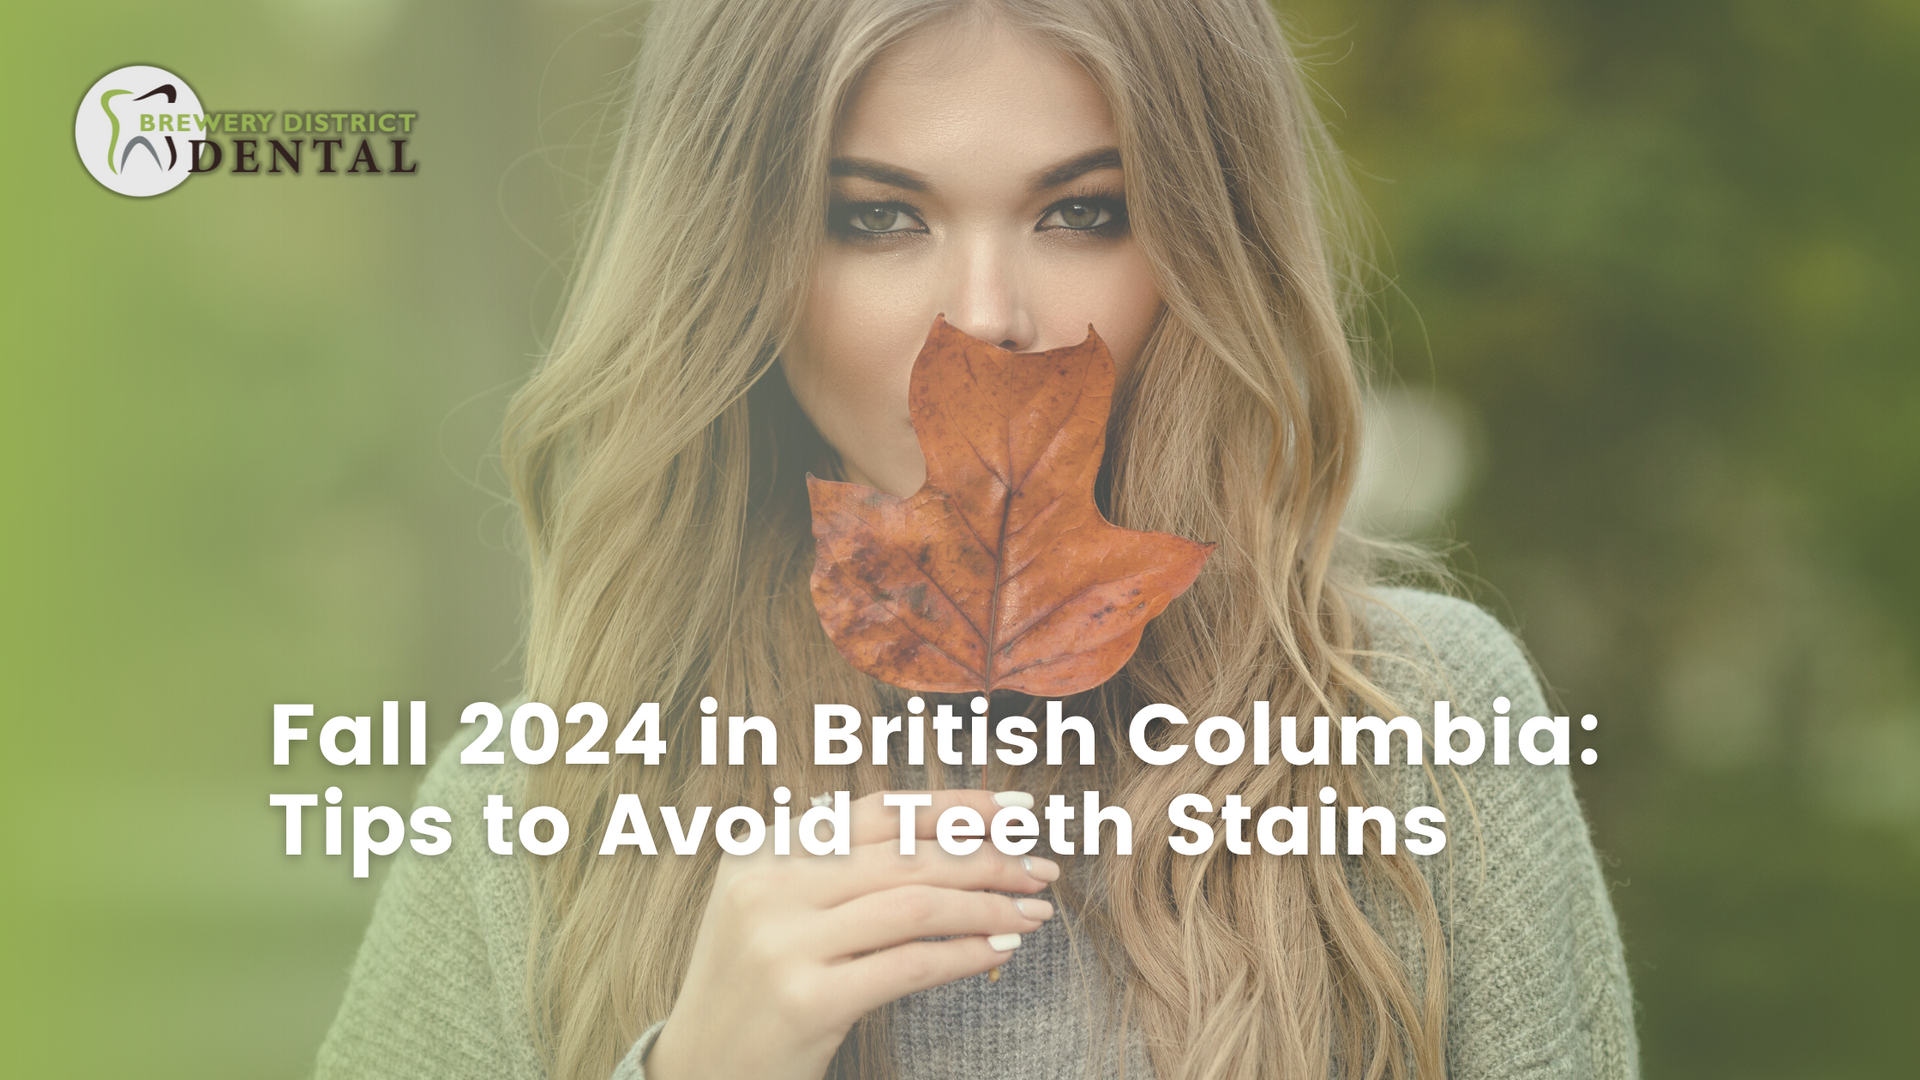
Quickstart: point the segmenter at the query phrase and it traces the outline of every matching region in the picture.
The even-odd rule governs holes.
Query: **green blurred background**
[[[303,1076],[339,993],[374,891],[337,860],[285,858],[267,792],[323,787],[322,770],[269,766],[270,703],[312,700],[323,717],[423,696],[443,737],[464,703],[514,689],[520,571],[492,450],[503,404],[547,330],[621,66],[634,54],[636,9],[581,3],[279,0],[250,3],[44,5],[13,12],[0,79],[23,127],[4,169],[6,590],[5,907],[4,1072],[31,1077],[288,1078]],[[1451,544],[1468,588],[1522,633],[1564,704],[1600,715],[1600,764],[1577,775],[1607,864],[1640,1003],[1648,1077],[1816,1078],[1910,1074],[1920,954],[1920,402],[1919,5],[1909,1],[1309,0],[1287,9],[1378,224],[1384,408],[1412,460],[1412,486],[1376,499],[1383,527]],[[72,149],[72,110],[96,77],[127,63],[155,63],[186,77],[209,110],[416,110],[417,177],[204,177],[156,200],[121,199],[87,177]],[[372,768],[346,782],[348,803],[404,802],[418,770]]]

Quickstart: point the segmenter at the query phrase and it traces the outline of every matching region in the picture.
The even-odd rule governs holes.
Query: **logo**
[[[191,88],[179,76],[158,67],[136,65],[120,68],[96,82],[81,100],[75,120],[75,140],[80,159],[95,179],[110,190],[127,196],[143,197],[163,194],[185,181],[193,170],[193,134],[205,123],[201,105]]]

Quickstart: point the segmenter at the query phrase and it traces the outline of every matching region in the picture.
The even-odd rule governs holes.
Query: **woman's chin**
[[[913,462],[891,462],[884,466],[862,469],[849,462],[843,465],[846,481],[877,490],[904,499],[918,492],[925,482],[926,473],[924,461],[916,449]]]

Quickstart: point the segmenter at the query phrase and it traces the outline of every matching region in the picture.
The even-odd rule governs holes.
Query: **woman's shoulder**
[[[495,854],[489,847],[485,811],[492,795],[518,810],[525,770],[519,765],[463,762],[463,751],[480,735],[479,725],[459,731],[440,751],[415,796],[415,807],[437,807],[446,812],[451,842],[440,854],[425,855],[404,844],[393,856],[368,929],[353,966],[346,995],[317,1057],[317,1078],[432,1077],[439,1080],[528,1079],[542,1075],[520,1001],[524,989],[530,879],[524,856]],[[515,836],[510,821],[503,836]]]
[[[1529,876],[1543,871],[1551,878],[1592,858],[1585,819],[1574,792],[1572,770],[1564,765],[1534,765],[1523,759],[1515,745],[1496,753],[1496,717],[1510,717],[1504,728],[1510,738],[1530,718],[1551,713],[1533,667],[1514,634],[1478,605],[1455,597],[1412,589],[1375,589],[1361,601],[1359,659],[1363,668],[1401,714],[1413,718],[1428,741],[1417,764],[1408,761],[1400,739],[1391,739],[1392,763],[1368,768],[1372,797],[1400,812],[1419,805],[1444,810],[1448,843],[1444,856],[1421,860],[1430,878],[1442,867],[1457,868],[1461,860],[1476,864],[1475,881],[1486,859],[1505,864],[1498,868]],[[1438,765],[1431,752],[1440,715],[1478,727],[1480,752],[1472,761]],[[1455,732],[1448,744],[1459,750],[1465,737]]]
[[[1585,832],[1580,812],[1572,797],[1569,771],[1563,767],[1539,767],[1521,763],[1517,752],[1498,756],[1516,764],[1495,764],[1493,719],[1507,715],[1513,731],[1531,717],[1550,713],[1540,679],[1516,636],[1488,612],[1467,600],[1428,591],[1402,588],[1378,588],[1362,595],[1357,604],[1357,662],[1401,714],[1412,718],[1429,738],[1437,738],[1436,717],[1469,718],[1481,729],[1483,751],[1475,761],[1434,770],[1432,756],[1423,753],[1421,766],[1408,763],[1397,739],[1393,744],[1394,764],[1373,770],[1380,796],[1397,803],[1441,805],[1449,810],[1483,811],[1487,802],[1518,813],[1551,807],[1564,826]]]
[[[415,799],[416,806],[439,806],[454,812],[456,824],[479,821],[478,808],[467,814],[467,807],[485,807],[488,795],[499,794],[507,804],[514,804],[525,782],[525,768],[516,761],[511,753],[499,753],[500,762],[470,760],[469,749],[488,731],[484,720],[461,728],[442,746],[423,778]],[[502,752],[506,742],[503,730],[494,729],[491,750]],[[517,701],[502,708],[504,717],[511,717]]]
[[[1633,1077],[1638,1059],[1631,989],[1606,881],[1567,764],[1529,764],[1514,747],[1501,765],[1494,752],[1494,716],[1509,715],[1513,733],[1532,717],[1552,714],[1533,666],[1517,638],[1489,613],[1467,601],[1427,591],[1382,588],[1363,596],[1357,606],[1363,659],[1375,683],[1431,733],[1436,701],[1448,700],[1450,716],[1479,718],[1487,744],[1473,763],[1438,767],[1398,764],[1373,771],[1383,801],[1401,810],[1420,804],[1444,809],[1447,848],[1420,861],[1450,940],[1449,1075],[1469,1079],[1510,1075],[1516,1061],[1532,1062],[1546,1076]],[[1395,944],[1413,967],[1420,964],[1419,929],[1404,913],[1392,912],[1385,920]]]
[[[517,943],[523,935],[531,877],[527,855],[518,851],[518,819],[528,808],[523,799],[528,769],[507,752],[501,762],[471,760],[467,750],[486,735],[482,724],[477,723],[450,738],[428,769],[414,800],[415,807],[432,806],[444,810],[451,819],[452,844],[440,856],[424,857],[402,850],[399,860],[416,864],[413,884],[456,891],[466,898],[460,912],[476,921],[475,929],[493,945],[509,941]],[[485,814],[495,802],[513,815],[491,828]],[[515,852],[505,855],[493,850],[491,833],[496,830]],[[504,735],[493,744],[497,751],[505,741]]]
[[[1460,707],[1453,711],[1490,710],[1495,697],[1507,697],[1514,706],[1542,697],[1536,671],[1516,636],[1495,617],[1471,601],[1439,593],[1411,588],[1376,587],[1356,596],[1355,613],[1361,629],[1358,644],[1363,665],[1374,682],[1398,703],[1411,710],[1431,710],[1433,700],[1448,700]]]

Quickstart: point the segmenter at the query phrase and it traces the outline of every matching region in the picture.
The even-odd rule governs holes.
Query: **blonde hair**
[[[636,95],[554,349],[511,407],[504,448],[530,540],[532,584],[526,687],[537,701],[598,701],[616,714],[659,700],[664,725],[680,723],[703,695],[784,722],[811,715],[810,702],[847,702],[872,712],[887,692],[844,662],[822,631],[807,588],[814,557],[803,473],[831,456],[788,394],[775,362],[795,323],[822,224],[833,124],[866,68],[894,42],[961,11],[1001,19],[1076,58],[1106,93],[1119,133],[1133,231],[1155,272],[1166,306],[1117,402],[1101,493],[1115,523],[1220,542],[1199,581],[1149,627],[1137,654],[1116,679],[1070,704],[1108,729],[1145,702],[1174,702],[1192,715],[1232,714],[1263,698],[1277,715],[1330,713],[1357,702],[1391,707],[1365,674],[1355,599],[1367,572],[1339,523],[1355,478],[1361,387],[1343,324],[1344,247],[1330,230],[1346,188],[1274,14],[1259,0],[710,0],[660,4],[636,69]],[[1101,903],[1079,905],[1126,980],[1126,1014],[1167,1079],[1327,1076],[1444,1075],[1446,957],[1433,898],[1411,861],[1368,853],[1353,873],[1406,903],[1423,933],[1423,989],[1356,903],[1342,857],[1180,857],[1150,841],[1129,858],[1099,862]],[[647,805],[770,805],[772,788],[878,790],[889,786],[885,766],[811,767],[786,754],[779,765],[702,770],[690,759],[695,739],[670,732],[664,765],[537,768],[526,798],[563,809],[575,824],[573,845],[538,868],[529,1004],[555,1080],[599,1080],[647,1025],[669,1014],[680,985],[718,857],[592,856],[616,794],[634,791]],[[1353,767],[1207,766],[1190,755],[1175,766],[1143,770],[1102,762],[1112,801],[1158,813],[1177,793],[1238,794],[1250,805],[1309,805],[1322,785],[1363,806],[1365,775]],[[889,1076],[884,1010],[858,1025],[834,1063],[835,1076]]]

